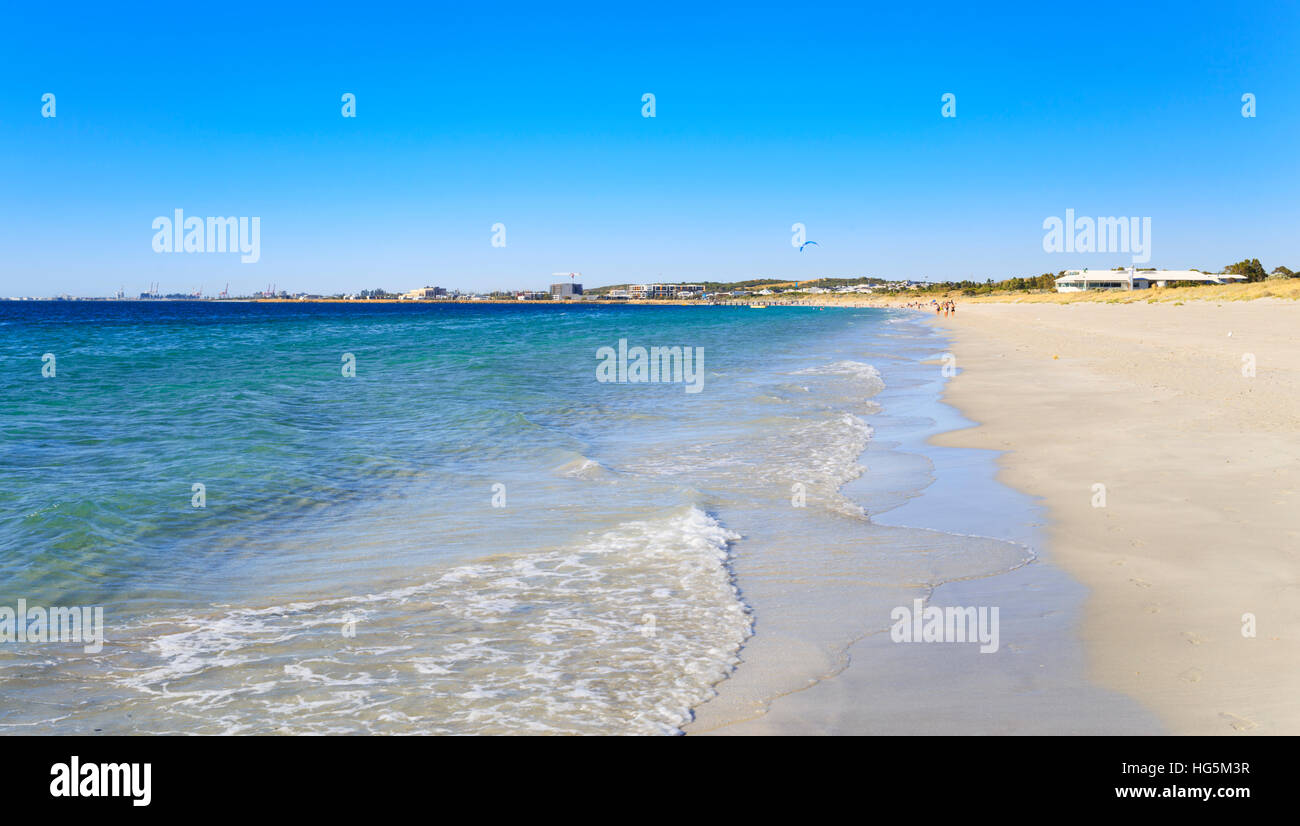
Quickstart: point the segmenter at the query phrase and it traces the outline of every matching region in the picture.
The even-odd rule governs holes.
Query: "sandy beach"
[[[1150,734],[1164,731],[1158,719],[1130,697],[1092,683],[1086,676],[1086,655],[1078,634],[1087,590],[1052,560],[1045,533],[1047,510],[1032,496],[997,482],[999,450],[935,445],[934,434],[968,429],[974,422],[940,398],[949,383],[939,356],[950,348],[950,335],[919,313],[899,313],[888,321],[890,341],[911,341],[904,360],[874,350],[865,336],[854,355],[880,365],[884,389],[860,405],[874,433],[856,462],[863,472],[840,490],[849,500],[865,504],[865,516],[838,520],[829,536],[798,525],[796,511],[780,518],[786,527],[758,545],[759,536],[747,535],[732,564],[742,596],[755,612],[755,634],[743,646],[737,671],[717,686],[718,695],[697,708],[687,734],[729,735],[960,734]],[[1003,646],[989,654],[965,644],[900,645],[891,631],[891,613],[916,599],[936,608],[994,606],[1000,610]],[[910,561],[898,568],[898,548]]]
[[[882,395],[886,417],[872,417],[878,436],[861,459],[867,473],[845,489],[851,495],[893,473],[889,450],[929,463],[933,481],[916,499],[871,514],[872,523],[1019,542],[1036,549],[1033,564],[964,580],[930,583],[926,599],[933,605],[1000,605],[1006,650],[991,658],[957,646],[898,646],[850,585],[814,592],[794,570],[829,568],[814,549],[793,543],[789,559],[736,560],[739,584],[761,619],[737,669],[686,728],[689,734],[1293,734],[1300,731],[1300,604],[1296,563],[1300,542],[1296,461],[1300,453],[1300,348],[1292,334],[1297,305],[1284,299],[1214,302],[1101,302],[1084,295],[1077,301],[962,302],[956,316],[925,319],[947,337],[958,373],[939,388],[950,412],[900,427],[911,413],[907,396]],[[840,627],[817,637],[780,621],[793,607]],[[825,661],[806,661],[812,640]]]
[[[963,304],[954,318],[936,320],[951,333],[959,375],[947,387],[946,399],[980,425],[938,436],[935,444],[999,450],[1002,482],[1042,499],[1050,514],[1048,537],[1053,560],[1089,589],[1081,625],[1089,679],[1137,700],[1175,734],[1300,734],[1300,526],[1300,342],[1296,337],[1297,306],[1291,301],[1266,299],[1248,302]]]

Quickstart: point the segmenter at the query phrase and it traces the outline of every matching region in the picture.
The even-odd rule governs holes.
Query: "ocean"
[[[889,626],[889,611],[944,584],[1016,570],[1035,556],[1025,542],[885,524],[875,518],[907,503],[934,481],[932,461],[889,435],[923,431],[937,414],[944,340],[912,311],[867,308],[411,304],[343,305],[212,302],[3,302],[0,319],[0,606],[100,606],[105,614],[102,651],[73,642],[0,642],[0,733],[499,733],[678,734],[764,638],[781,641],[782,672],[796,685],[826,671],[848,641]],[[600,374],[603,357],[679,347],[647,381],[629,381],[628,368]]]

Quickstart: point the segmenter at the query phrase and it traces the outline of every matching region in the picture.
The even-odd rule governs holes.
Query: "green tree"
[[[1267,274],[1257,258],[1255,259],[1248,259],[1229,265],[1224,268],[1225,273],[1245,276],[1247,281],[1251,282],[1262,281],[1267,277]]]

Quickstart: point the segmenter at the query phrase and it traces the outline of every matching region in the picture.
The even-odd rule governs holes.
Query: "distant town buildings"
[[[780,282],[773,278],[756,278],[736,284],[730,291],[706,292],[704,284],[674,283],[639,284],[586,291],[582,283],[572,280],[552,283],[547,290],[500,290],[467,293],[429,285],[398,294],[379,289],[351,293],[321,294],[287,291],[271,285],[245,296],[229,296],[229,286],[215,295],[204,295],[201,286],[190,292],[163,293],[157,284],[138,294],[139,300],[195,301],[224,299],[243,300],[271,299],[309,301],[335,300],[352,301],[435,301],[560,301],[564,302],[686,300],[705,302],[728,302],[756,297],[764,299],[777,296],[798,301],[801,296],[889,294],[936,287],[954,289],[970,286],[970,282],[930,282],[911,280],[886,280],[866,277],[850,279],[811,279],[800,282]],[[1195,284],[1233,284],[1250,280],[1246,275],[1226,272],[1211,273],[1194,270],[1139,269],[1131,267],[1093,270],[1085,269],[1068,270],[1053,282],[1057,293],[1097,290],[1134,290]],[[6,300],[106,301],[129,300],[123,287],[110,297],[51,296],[47,297],[13,296]],[[1291,271],[1279,266],[1272,278],[1292,277]],[[1049,277],[1034,280],[1033,289],[1043,289]]]
[[[704,286],[700,284],[657,284],[649,284],[631,285],[628,291],[632,299],[644,300],[649,299],[665,299],[696,298],[704,294]]]
[[[550,294],[552,298],[558,300],[571,299],[575,297],[583,295],[583,288],[581,283],[571,282],[554,283],[550,287]]]
[[[425,287],[409,291],[401,295],[399,299],[406,300],[433,300],[439,298],[443,298],[447,296],[447,292],[446,288],[425,286]]]

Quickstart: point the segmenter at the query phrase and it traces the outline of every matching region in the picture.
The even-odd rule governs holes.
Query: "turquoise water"
[[[940,344],[910,313],[874,309],[412,305],[372,306],[109,302],[0,304],[0,605],[104,606],[107,644],[96,654],[74,644],[0,644],[0,730],[27,732],[675,733],[736,667],[741,646],[766,620],[747,604],[730,562],[807,546],[810,559],[851,559],[855,575],[881,582],[881,607],[900,599],[900,589],[1015,567],[1028,559],[1017,545],[982,546],[979,554],[873,525],[869,515],[904,502],[929,481],[927,465],[881,456],[881,475],[850,497],[843,486],[861,475],[878,393],[890,382],[914,384]],[[679,345],[704,354],[700,393],[681,383],[597,382],[598,349]],[[54,355],[55,376],[41,374],[46,352]],[[205,507],[194,507],[194,484],[204,485]]]

